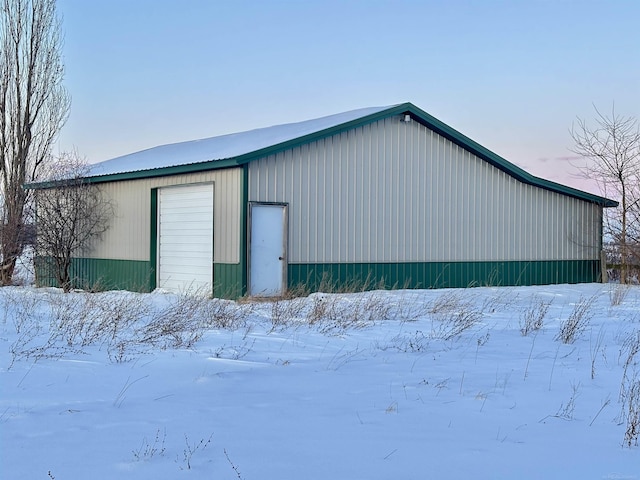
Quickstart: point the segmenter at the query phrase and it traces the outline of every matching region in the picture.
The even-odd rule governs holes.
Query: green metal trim
[[[230,264],[214,263],[214,277],[216,280],[213,286],[213,296],[217,298],[236,299],[241,297],[244,295],[242,278],[244,269],[240,263],[236,264]]]
[[[308,291],[352,291],[382,288],[461,288],[477,286],[515,286],[575,283],[591,283],[600,281],[600,260],[572,260],[564,261],[440,262],[410,263],[309,264],[288,264],[288,288],[295,289],[302,287]],[[75,288],[92,289],[119,289],[148,292],[155,288],[151,280],[155,275],[149,261],[77,258],[72,263],[72,274]],[[239,264],[214,264],[215,276],[218,280],[213,290],[215,297],[235,299],[246,294],[245,265]],[[50,259],[39,256],[36,260],[36,277],[38,286],[58,286],[50,268]]]
[[[573,283],[591,283],[600,281],[600,260],[569,260],[567,261],[504,261],[482,262],[424,262],[392,263],[290,264],[288,287],[292,289],[304,288],[310,291],[327,290],[339,291],[384,288],[462,288],[474,286],[516,286]]]
[[[80,288],[90,290],[124,290],[148,292],[155,290],[155,272],[150,262],[142,261],[82,258],[73,258],[71,272],[74,288]],[[241,264],[219,264],[214,264],[216,283],[213,289],[214,297],[236,299],[243,295],[242,273],[243,269]],[[36,262],[36,278],[38,286],[58,286],[53,269],[53,264],[50,257],[37,257]]]
[[[240,200],[241,204],[240,235],[240,255],[241,277],[241,295],[245,295],[248,290],[248,227],[249,189],[249,165],[244,163],[242,174],[241,199]]]
[[[113,174],[88,177],[85,178],[86,183],[94,184],[121,181],[144,179],[203,172],[204,171],[217,170],[237,167],[241,165],[236,159],[225,159],[223,160],[218,160],[166,167]],[[41,182],[25,184],[23,188],[30,189],[43,189],[56,187],[59,182]]]
[[[232,158],[168,167],[86,178],[88,182],[93,183],[128,180],[191,173],[216,169],[228,168],[244,164],[256,159],[271,155],[369,124],[396,115],[410,114],[413,119],[503,171],[521,182],[606,207],[616,207],[618,202],[534,176],[484,147],[412,104],[407,102],[386,109],[348,122]],[[52,184],[27,184],[24,188],[49,188]]]
[[[73,287],[91,290],[125,290],[147,292],[154,290],[150,280],[154,277],[150,262],[145,261],[81,258],[73,258],[70,272],[73,280]],[[36,268],[36,282],[38,286],[58,286],[52,270],[52,262],[50,257],[38,257],[35,262]]]
[[[151,271],[150,286],[153,291],[157,286],[157,254],[158,232],[158,188],[152,188],[150,192],[150,229],[149,262],[151,266]]]

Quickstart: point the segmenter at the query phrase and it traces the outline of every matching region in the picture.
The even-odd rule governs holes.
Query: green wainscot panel
[[[411,263],[303,264],[289,264],[288,269],[288,287],[292,290],[312,292],[317,291],[345,292],[378,289],[407,288],[460,288],[478,286],[539,285],[569,283],[588,283],[600,281],[600,260],[580,261],[565,261],[441,262]],[[72,276],[75,288],[97,290],[120,289],[145,292],[153,290],[154,271],[151,262],[124,260],[75,258],[72,265]],[[237,299],[246,293],[242,264],[225,264],[215,263],[213,297]],[[36,281],[38,286],[58,286],[48,257],[37,257],[36,262]]]
[[[155,278],[151,262],[124,260],[76,258],[72,262],[71,273],[74,288],[79,288],[91,290],[116,290],[118,289],[145,292],[153,291]],[[220,298],[229,298],[233,299],[241,297],[244,292],[242,281],[242,270],[240,264],[214,264],[214,284],[213,295]],[[51,257],[37,257],[36,262],[36,281],[38,286],[58,286],[55,276]]]
[[[537,285],[571,283],[588,283],[600,281],[600,260],[571,260],[569,261],[506,261],[484,262],[368,263],[346,264],[289,264],[288,269],[288,285],[290,289],[339,292],[378,289],[409,288],[461,288],[477,286],[500,286]]]
[[[152,291],[152,280],[154,273],[150,262],[146,261],[81,258],[73,258],[71,268],[71,275],[74,288],[79,288],[89,290],[124,290],[144,292]],[[36,285],[41,286],[58,286],[55,276],[51,257],[36,257]]]
[[[217,298],[236,299],[244,295],[245,291],[243,284],[243,270],[241,264],[230,264],[214,263],[214,269],[213,296]]]

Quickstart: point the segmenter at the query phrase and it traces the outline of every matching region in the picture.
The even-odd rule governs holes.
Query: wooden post
[[[602,249],[600,258],[601,266],[601,282],[604,283],[608,283],[607,264],[606,253],[604,249],[603,251]]]

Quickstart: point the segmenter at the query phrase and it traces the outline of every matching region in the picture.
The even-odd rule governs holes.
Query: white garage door
[[[205,289],[211,290],[213,278],[213,211],[214,185],[210,183],[184,186],[166,187],[158,190],[158,265],[157,283],[158,287],[178,292]]]

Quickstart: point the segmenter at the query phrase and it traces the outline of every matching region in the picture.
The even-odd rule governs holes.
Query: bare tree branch
[[[6,285],[11,283],[16,260],[22,252],[25,206],[29,200],[29,192],[23,189],[23,184],[35,180],[42,165],[46,161],[56,137],[68,117],[70,98],[63,85],[64,68],[61,57],[62,41],[55,0],[0,0],[0,193],[2,197],[0,204],[0,284]]]
[[[619,250],[620,270],[620,283],[627,283],[629,278],[629,263],[633,257],[640,258],[640,174],[640,130],[637,119],[633,117],[625,117],[617,115],[613,106],[610,115],[604,115],[594,106],[596,113],[595,123],[592,127],[585,120],[578,118],[570,131],[574,144],[572,151],[589,161],[581,169],[584,176],[596,182],[605,196],[619,200],[619,207],[605,210],[606,235],[614,242],[615,249]]]
[[[37,272],[46,271],[54,276],[59,285],[66,293],[72,288],[74,279],[71,274],[72,261],[74,257],[87,253],[91,250],[94,240],[100,238],[108,228],[113,214],[113,204],[103,196],[98,186],[86,182],[84,178],[88,169],[87,165],[74,154],[66,154],[50,165],[43,177],[43,181],[52,183],[55,187],[36,190],[35,200],[36,208],[36,252]]]

